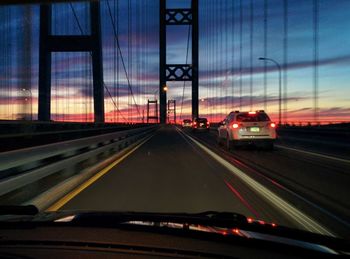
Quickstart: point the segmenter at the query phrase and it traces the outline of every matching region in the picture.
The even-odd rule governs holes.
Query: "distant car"
[[[192,126],[192,120],[188,119],[184,119],[182,123],[182,128],[191,128]]]
[[[276,124],[270,120],[269,116],[262,110],[259,111],[241,112],[238,111],[232,112],[219,124],[218,131],[218,143],[220,144],[225,143],[228,150],[233,147],[245,145],[250,144],[261,145],[268,149],[272,150],[274,146],[274,142],[276,138]]]
[[[200,131],[204,130],[209,131],[209,127],[210,127],[209,121],[205,118],[197,118],[193,121],[192,126],[193,131],[202,130]]]

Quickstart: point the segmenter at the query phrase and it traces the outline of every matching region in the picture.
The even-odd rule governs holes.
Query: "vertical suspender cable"
[[[288,73],[288,0],[284,0],[284,29],[283,48],[284,48],[283,55],[284,69],[283,80],[283,84],[284,88],[283,90],[284,96],[283,94],[284,113],[283,111],[284,122],[287,123],[287,105],[288,101],[287,96],[288,98],[287,93]]]
[[[67,55],[68,65],[67,64],[68,69],[67,74],[68,72],[67,83],[64,85],[66,86],[65,93],[64,111],[64,121],[68,120],[67,119],[68,111],[69,107],[68,106],[69,102],[68,97],[69,97],[68,90],[70,86],[71,69],[70,54],[68,51]],[[66,16],[65,23],[65,30],[64,34],[67,35],[68,33],[68,24],[71,24],[70,21],[68,13],[68,10],[65,11]]]
[[[14,118],[14,114],[12,111],[12,105],[10,105],[11,101],[11,80],[10,82],[12,65],[11,62],[11,44],[11,25],[10,27],[11,19],[11,7],[8,7],[6,15],[6,21],[5,25],[6,31],[5,33],[6,37],[4,52],[5,56],[5,70],[6,72],[5,77],[5,81],[7,85],[6,87],[7,97],[7,106],[8,108],[7,113],[9,116],[8,118],[13,120]]]
[[[128,11],[127,9],[128,17],[128,28],[127,26],[128,33],[127,31],[128,37],[127,49],[128,61],[128,72],[130,83],[132,84],[131,64],[131,50],[130,52],[131,44],[131,0],[128,0]],[[131,108],[132,110],[130,99],[130,90],[128,93],[128,121],[131,122]]]
[[[264,47],[264,57],[267,57],[268,53],[267,52],[267,39],[268,29],[267,25],[268,11],[268,0],[264,0],[264,31],[263,35]],[[264,60],[264,110],[267,110],[267,62],[268,61]]]
[[[85,80],[86,87],[85,98],[87,98],[88,99],[84,101],[85,105],[85,122],[89,122],[90,120],[90,115],[89,117],[90,112],[91,98],[91,79],[91,63],[90,56],[85,54],[84,57],[85,57],[86,69],[86,76],[85,78],[90,80]],[[85,28],[89,28],[89,9],[87,5],[86,4],[84,10],[85,10],[84,14],[85,20]]]
[[[220,36],[220,32],[218,29],[216,30],[215,47],[215,53],[216,51],[215,61],[216,66],[215,72],[216,70],[215,77],[215,85],[216,91],[217,103],[216,108],[217,106],[216,113],[217,114],[218,114],[220,110],[220,107],[221,101],[219,97],[220,92],[221,88],[219,84],[219,56],[220,52],[219,47]],[[219,23],[219,13],[220,11],[217,5],[216,7],[215,12],[215,16],[216,22],[215,20],[216,25],[216,29],[217,28],[220,26]]]
[[[144,19],[145,15],[143,14],[141,10],[145,10],[144,1],[142,1],[140,6],[139,7],[140,20],[139,21],[139,31],[141,38],[140,54],[140,61],[139,59],[140,65],[140,69],[139,76],[140,76],[138,80],[139,84],[139,103],[141,103],[141,108],[143,105],[143,100],[142,95],[144,94],[143,90],[144,78],[144,54],[145,40]],[[142,109],[142,116],[140,120],[141,123],[145,122],[144,121],[144,109]]]
[[[137,24],[136,36],[135,38],[137,54],[136,53],[137,63],[137,76],[136,80],[137,84],[137,91],[138,103],[140,103],[140,99],[141,79],[140,81],[141,76],[141,72],[142,66],[141,67],[142,48],[143,38],[141,35],[141,29],[140,31],[142,18],[140,11],[141,2],[138,1],[137,4],[137,10],[136,14]],[[143,118],[141,117],[140,116],[136,122],[141,122],[139,121]]]
[[[116,62],[117,62],[116,57],[117,52],[116,51],[117,49],[116,42],[117,41],[113,40],[113,87],[113,93],[114,99],[116,96]],[[113,15],[115,21],[116,19],[116,0],[114,0],[113,3]],[[116,123],[116,113],[114,108],[113,113],[113,122]]]
[[[216,101],[215,108],[215,113],[217,119],[218,117],[218,113],[220,102],[219,95],[218,68],[218,54],[219,50],[218,46],[219,36],[219,29],[216,29],[215,31],[214,48],[214,52],[215,72],[214,82],[215,92],[215,97]],[[215,11],[214,15],[215,23],[215,28],[218,28],[219,24],[218,23],[218,8],[219,7],[215,6]]]
[[[52,86],[51,87],[51,100],[52,98],[51,105],[51,118],[52,120],[56,120],[56,118],[55,114],[57,113],[56,109],[57,105],[57,78],[56,74],[57,72],[57,68],[55,68],[56,60],[56,55],[52,55],[52,66],[53,76],[52,81],[54,82]],[[56,12],[55,11],[55,5],[52,5],[52,20],[55,21]],[[53,24],[52,33],[54,34],[56,30],[55,28],[56,24],[54,21]]]
[[[135,56],[136,62],[136,71],[135,80],[137,87],[137,101],[139,104],[140,92],[140,85],[139,81],[140,75],[140,60],[141,48],[140,43],[142,43],[142,38],[139,38],[140,34],[139,27],[140,16],[139,11],[139,2],[136,2],[136,4],[135,9],[136,7],[135,13],[136,13],[135,17],[136,21],[135,20],[136,30],[135,28],[136,37],[134,37],[134,41],[135,51],[136,52]],[[139,122],[137,121],[141,118],[137,118],[136,122]]]
[[[131,52],[132,50],[132,66],[134,69],[133,71],[135,79],[134,81],[135,83],[137,100],[138,102],[139,92],[138,76],[139,72],[139,58],[138,53],[139,55],[139,50],[137,42],[135,40],[134,34],[137,38],[138,36],[138,24],[139,20],[138,13],[138,4],[136,0],[135,2],[135,11],[134,9],[135,15],[135,22],[133,27],[131,28],[134,28],[134,32],[132,32],[132,43],[133,41]],[[133,57],[135,57],[135,64],[133,61]],[[135,118],[136,122],[140,118]]]
[[[253,110],[253,39],[254,15],[254,9],[253,0],[250,0],[250,110]]]
[[[223,42],[223,24],[221,24],[221,21],[219,17],[223,16],[224,15],[223,12],[222,4],[223,0],[220,0],[219,2],[220,4],[218,10],[218,27],[220,28],[218,31],[219,36],[218,39],[218,54],[217,58],[218,62],[218,70],[217,78],[220,79],[222,78],[223,74],[222,75],[223,67],[223,60],[221,55]],[[221,81],[218,85],[220,87],[219,92],[219,101],[220,99],[219,108],[219,114],[223,113],[222,112],[222,108],[224,105],[223,90],[223,82],[225,81]]]
[[[206,105],[207,113],[207,117],[209,117],[209,107],[210,97],[209,78],[209,38],[209,20],[208,22],[209,16],[209,12],[208,3],[207,1],[205,7],[206,13],[205,17],[206,17],[205,21],[206,27],[205,25],[205,30],[206,48],[206,78],[207,94]],[[212,120],[212,118],[209,119]]]
[[[213,103],[212,108],[215,120],[216,120],[216,109],[217,105],[216,90],[216,81],[215,83],[216,77],[216,72],[215,55],[215,51],[216,43],[215,45],[216,39],[216,30],[213,29],[216,27],[215,21],[216,23],[215,16],[215,4],[212,3],[211,9],[212,11],[212,21],[211,40],[212,38],[211,47],[211,55],[212,61],[211,59],[212,71],[212,80],[211,78],[212,85],[212,89]]]
[[[319,49],[318,39],[319,37],[319,6],[318,0],[313,0],[313,38],[314,44],[313,63],[313,80],[314,100],[314,120],[317,124],[318,122],[319,117],[318,104],[318,69]]]
[[[214,7],[211,1],[210,4],[210,11],[211,9],[210,16],[210,22],[211,20],[210,29],[210,34],[209,32],[210,38],[210,57],[211,73],[210,80],[211,94],[213,102],[211,104],[211,112],[213,115],[214,121],[215,119],[215,96],[214,77],[215,73],[214,68],[214,39],[215,37],[213,27],[214,29],[214,14],[213,9]]]
[[[242,7],[243,2],[244,1],[240,0],[240,36],[240,80],[239,97],[239,106],[241,111],[242,109],[242,81],[243,77],[242,72],[242,65],[243,65],[242,61],[243,55],[242,56],[243,44],[242,34],[243,28],[243,5]]]
[[[129,80],[131,80],[130,77],[130,0],[128,0],[127,3],[127,17],[128,15],[127,22],[127,58],[128,62],[127,67],[127,72],[129,76]],[[127,112],[128,116],[127,117],[129,123],[130,121],[130,92],[128,89],[128,105]]]
[[[227,108],[228,100],[228,78],[229,74],[228,65],[228,55],[225,55],[225,89],[225,108],[224,112],[226,115],[227,111],[228,107]],[[228,14],[227,10],[228,8],[227,4],[227,0],[225,0],[224,11],[225,9],[225,21],[224,19],[225,27],[225,36],[224,34],[225,40],[225,53],[228,53],[228,36],[227,38],[228,32]]]
[[[142,103],[144,103],[144,94],[146,93],[147,77],[147,65],[146,61],[147,57],[147,45],[148,37],[149,37],[147,28],[148,22],[147,16],[148,10],[148,2],[142,1],[143,5],[141,10],[145,10],[145,12],[142,12],[143,16],[143,23],[142,21],[143,26],[142,31],[144,35],[143,40],[144,38],[143,49],[143,56],[142,60],[143,68],[142,86],[142,90],[143,95],[142,99]],[[142,120],[143,124],[145,122],[144,113],[143,115],[143,122]]]
[[[117,94],[116,92],[117,100],[117,110],[119,110],[119,53],[117,50],[117,73],[116,71],[117,79]],[[116,30],[117,38],[119,38],[119,0],[115,0],[117,1],[117,18],[116,16],[117,21]],[[120,120],[119,117],[119,113],[117,113],[117,121],[119,124]],[[115,42],[117,43],[116,39]]]
[[[235,70],[235,66],[234,62],[235,58],[235,47],[234,49],[235,43],[235,5],[235,1],[232,1],[232,12],[231,37],[231,50],[232,54],[231,59],[232,59],[231,66],[231,96],[232,94],[231,101],[231,105],[232,109],[235,105],[234,94],[234,88]]]

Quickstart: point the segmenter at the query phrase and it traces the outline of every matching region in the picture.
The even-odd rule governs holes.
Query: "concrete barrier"
[[[126,148],[148,136],[159,127],[157,126],[149,126],[143,128],[135,129],[70,141],[68,141],[3,153],[0,154],[0,177],[2,178],[0,182],[0,204],[6,204],[9,202],[18,204],[32,199],[44,191],[57,184],[57,179],[64,180],[83,171],[87,168],[92,167],[109,158],[121,152]],[[15,201],[12,197],[16,197]]]

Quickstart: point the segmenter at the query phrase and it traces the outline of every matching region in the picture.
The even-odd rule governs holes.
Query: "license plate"
[[[200,126],[203,126],[205,124],[201,123],[200,122]]]
[[[260,128],[258,127],[251,127],[250,130],[252,132],[259,132],[260,130]]]

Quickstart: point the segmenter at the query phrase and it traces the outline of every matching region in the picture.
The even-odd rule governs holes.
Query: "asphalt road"
[[[343,159],[346,155],[338,156],[338,151],[327,150],[327,156],[318,156],[326,150],[315,145],[311,149],[302,145],[298,145],[284,141],[278,143],[273,151],[262,150],[254,147],[249,147],[228,151],[224,147],[217,145],[216,134],[215,130],[209,133],[199,134],[188,133],[198,139],[243,170],[249,175],[283,197],[298,208],[337,232],[345,236],[349,236],[350,230],[350,190],[349,186],[350,180],[350,160]]]
[[[284,219],[281,212],[259,197],[237,179],[224,167],[215,161],[182,135],[174,127],[166,127],[159,130],[152,138],[119,164],[112,168],[108,173],[81,192],[61,208],[61,210],[89,210],[167,212],[187,212],[192,213],[210,210],[238,212],[247,216],[290,225],[294,223],[288,219]]]
[[[200,212],[209,210],[237,212],[247,216],[283,225],[305,229],[305,225],[293,216],[290,210],[294,209],[311,217],[313,221],[329,230],[334,234],[342,236],[349,234],[349,230],[346,225],[350,194],[346,187],[349,182],[348,165],[337,165],[336,170],[331,169],[335,166],[327,161],[323,165],[308,156],[298,159],[296,154],[288,150],[276,150],[272,152],[253,150],[243,150],[228,152],[216,145],[213,133],[194,134],[181,132],[173,127],[164,127],[156,132],[154,136],[102,177],[80,192],[59,210],[137,211],[158,212]],[[268,191],[263,192],[253,184],[248,184],[236,170],[241,171],[266,189],[271,190],[282,202],[270,197]],[[196,139],[216,153],[221,158],[216,158],[187,137],[187,134]],[[221,162],[222,158],[230,163]]]
[[[279,145],[283,145],[294,148],[305,150],[318,153],[326,154],[343,159],[350,160],[350,138],[342,138],[338,136],[333,138],[329,136],[328,137],[316,136],[309,134],[296,134],[292,132],[285,132],[278,134],[279,137],[277,142]]]

